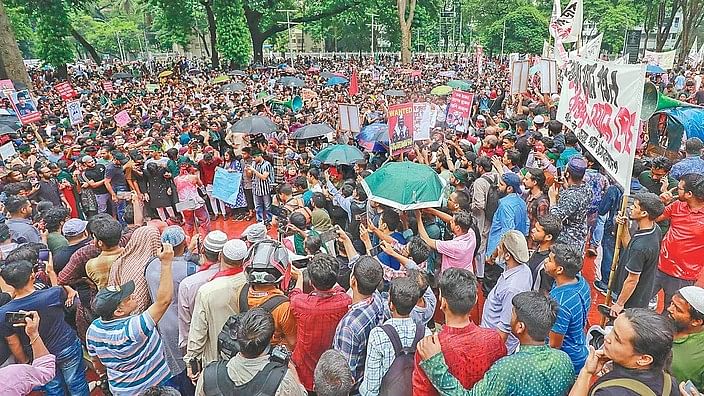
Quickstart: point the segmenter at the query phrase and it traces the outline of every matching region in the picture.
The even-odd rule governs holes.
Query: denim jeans
[[[598,216],[591,235],[590,247],[596,249],[596,247],[600,246],[604,235],[604,227],[608,217],[608,215],[604,215],[602,216]]]
[[[65,387],[68,391],[68,395],[75,396],[88,396],[90,392],[85,373],[86,368],[83,359],[83,352],[80,340],[77,337],[72,344],[56,355],[56,376],[49,382],[43,388],[47,396],[54,396],[65,395]]]
[[[604,234],[601,242],[602,244],[603,252],[601,266],[601,270],[602,282],[608,284],[610,272],[614,254],[615,246],[615,237],[612,231]]]
[[[268,195],[261,196],[254,194],[254,201],[256,213],[257,222],[262,222],[264,221],[268,223],[272,220],[272,216],[270,212],[271,205],[272,201],[271,199],[271,195],[267,194]]]
[[[98,209],[98,213],[108,213],[108,202],[109,202],[111,198],[110,194],[106,193],[107,194],[96,194],[96,197]]]
[[[115,215],[117,219],[121,225],[126,226],[127,224],[124,218],[125,213],[127,204],[127,201],[123,199],[119,199],[114,205],[115,211]],[[121,192],[125,192],[129,191],[126,186],[114,186],[114,192],[116,193]]]

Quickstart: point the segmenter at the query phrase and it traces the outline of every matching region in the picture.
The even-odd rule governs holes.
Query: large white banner
[[[629,192],[632,168],[638,139],[645,75],[645,64],[635,65],[621,65],[593,60],[579,59],[568,62],[565,71],[556,118],[574,131],[579,140],[624,189],[627,195]]]
[[[586,43],[580,52],[580,56],[586,59],[595,60],[599,59],[599,58],[603,36],[603,33],[598,35],[598,36]]]
[[[649,65],[659,66],[664,69],[671,69],[673,68],[677,50],[674,50],[666,52],[653,52],[646,50],[644,56],[643,61]]]
[[[569,43],[576,42],[580,36],[583,22],[583,4],[582,0],[571,0],[569,3],[557,18],[551,21],[549,28],[551,36],[563,43]]]

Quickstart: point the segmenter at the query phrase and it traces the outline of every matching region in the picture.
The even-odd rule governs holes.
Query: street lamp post
[[[375,23],[375,19],[378,15],[370,13],[369,12],[368,16],[371,16],[371,25],[366,25],[371,27],[371,55],[373,61],[375,58],[374,44],[374,40],[375,30],[377,26]]]
[[[284,23],[287,25],[288,35],[288,42],[290,61],[292,65],[294,61],[293,56],[292,38],[291,31],[291,27],[290,14],[294,12],[295,12],[295,10],[285,9],[283,10],[275,10],[278,12],[285,12],[286,14],[287,21]],[[283,24],[283,22],[279,22],[279,24]]]

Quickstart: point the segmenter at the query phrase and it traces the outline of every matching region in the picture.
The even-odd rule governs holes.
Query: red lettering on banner
[[[592,108],[590,124],[602,135],[606,142],[611,143],[613,139],[613,132],[610,125],[611,118],[612,114],[612,110],[610,105],[603,103],[596,103]]]
[[[634,138],[633,133],[633,129],[637,120],[635,112],[630,112],[627,108],[621,107],[617,113],[615,123],[618,130],[617,138],[614,144],[614,148],[621,153],[626,152],[631,155],[631,146]]]
[[[570,88],[574,90],[574,96],[570,99],[569,106],[569,111],[576,123],[578,128],[582,128],[586,121],[588,123],[587,105],[588,101],[586,94],[582,91],[581,87],[577,85],[574,81],[570,81]]]

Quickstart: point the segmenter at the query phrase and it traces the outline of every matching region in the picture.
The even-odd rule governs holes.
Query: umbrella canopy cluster
[[[313,138],[320,137],[327,135],[335,131],[331,126],[326,123],[321,123],[315,124],[306,125],[297,129],[291,134],[291,138],[296,140],[300,140]]]
[[[296,77],[286,76],[287,77],[282,77],[277,80],[277,83],[288,87],[296,87],[300,88],[305,86],[305,81],[301,79]]]
[[[246,89],[246,85],[242,83],[236,82],[234,83],[226,84],[221,87],[221,91],[224,92],[236,92],[241,91]]]
[[[362,181],[362,185],[369,199],[400,210],[410,210],[433,207],[438,207],[442,205],[444,191],[446,183],[430,166],[407,161],[402,162],[388,162]]]
[[[277,131],[278,127],[273,121],[266,117],[258,116],[248,116],[250,117],[245,117],[235,123],[230,129],[234,133],[238,133],[254,135],[255,134],[269,134]]]
[[[365,159],[364,154],[358,149],[356,147],[344,144],[335,144],[327,147],[319,152],[314,158],[324,164],[335,165],[350,165],[360,161],[364,161]]]

